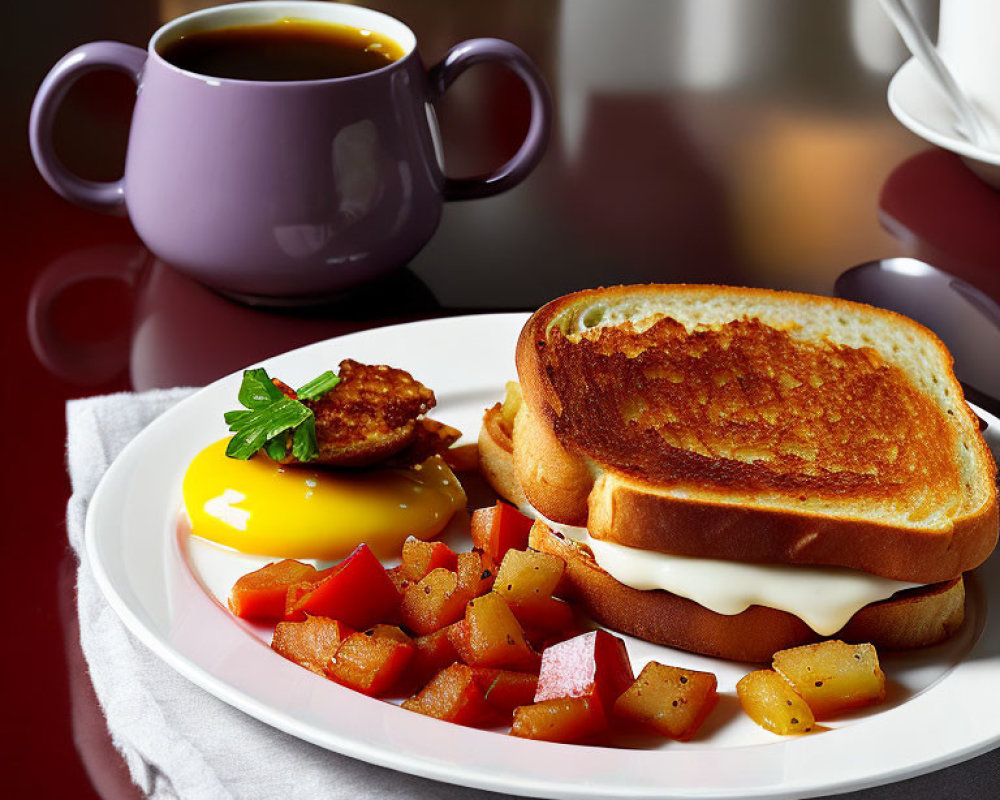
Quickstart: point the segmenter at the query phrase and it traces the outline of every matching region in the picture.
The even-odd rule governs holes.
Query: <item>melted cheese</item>
[[[591,538],[585,529],[549,523],[551,527],[589,546],[598,565],[621,583],[639,590],[660,589],[691,600],[718,614],[736,615],[754,604],[777,609],[797,616],[819,635],[828,636],[837,632],[864,606],[890,597],[897,592],[920,585],[898,581],[843,567],[748,563],[672,555],[633,548]]]

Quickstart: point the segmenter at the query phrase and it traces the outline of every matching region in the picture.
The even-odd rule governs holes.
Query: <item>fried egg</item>
[[[439,455],[411,468],[380,468],[352,471],[279,465],[262,453],[244,461],[225,456],[227,438],[207,446],[191,461],[183,481],[183,499],[194,535],[245,553],[297,559],[339,560],[350,554],[358,544],[366,543],[379,558],[397,557],[408,535],[426,540],[438,535],[466,501],[466,495],[455,475]]]

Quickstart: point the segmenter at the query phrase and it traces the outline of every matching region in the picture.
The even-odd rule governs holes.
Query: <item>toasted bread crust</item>
[[[927,583],[946,581],[981,563],[996,545],[998,526],[995,466],[951,371],[952,357],[931,332],[901,315],[839,300],[765,290],[656,285],[592,290],[560,298],[537,311],[523,329],[517,347],[517,365],[525,404],[514,431],[515,466],[526,496],[545,517],[569,524],[587,524],[593,536],[641,548],[737,560],[845,566],[896,579]],[[841,450],[842,465],[834,463],[820,478],[791,476],[788,481],[802,480],[802,492],[774,481],[747,480],[760,465],[715,457],[706,459],[708,479],[680,468],[651,482],[644,473],[657,468],[657,453],[677,450],[654,440],[648,467],[637,472],[619,460],[600,457],[621,450],[612,430],[601,433],[607,441],[595,443],[589,431],[567,438],[564,402],[570,402],[551,378],[558,366],[545,360],[552,328],[560,340],[566,319],[577,319],[587,329],[587,307],[624,308],[633,303],[681,309],[698,323],[699,306],[707,307],[705,326],[717,325],[719,313],[744,314],[794,331],[797,319],[822,318],[835,326],[846,318],[862,332],[846,335],[851,356],[862,365],[869,352],[876,371],[899,374],[899,364],[876,353],[877,330],[889,329],[934,366],[933,386],[920,389],[929,396],[948,396],[947,413],[925,399],[909,397],[914,407],[932,407],[936,417],[929,426],[913,418],[898,426],[899,409],[887,402],[875,410],[895,432],[889,446],[909,447],[911,439],[922,439],[906,457],[924,477],[908,495],[899,489],[908,473],[888,468],[889,460],[870,453],[858,464],[849,445]],[[826,341],[826,335],[812,330],[804,342]],[[896,374],[897,396],[910,396]],[[739,312],[711,311],[727,304]],[[680,453],[680,457],[696,461],[701,455]],[[933,523],[922,521],[921,515],[936,514]],[[864,414],[864,396],[854,403]],[[886,486],[879,483],[884,468]],[[877,385],[866,378],[860,385]]]
[[[532,442],[530,447],[513,447],[512,455],[515,474],[527,500],[548,518],[572,525],[586,526],[588,516],[587,503],[594,481],[586,463],[566,452],[548,424],[527,405],[523,404],[514,421],[513,441]]]
[[[539,521],[533,527],[528,544],[534,549],[561,557],[566,564],[565,581],[569,597],[599,623],[611,629],[659,644],[735,661],[768,662],[776,651],[823,639],[798,618],[786,612],[755,605],[733,616],[718,614],[690,600],[664,591],[642,591],[623,585],[600,568],[584,548],[554,532]],[[869,642],[880,648],[905,649],[930,645],[950,637],[963,622],[965,590],[961,576],[952,580],[903,592],[885,601],[865,606],[833,637],[850,642]]]
[[[633,547],[676,554],[748,562],[845,566],[896,580],[931,584],[949,580],[985,561],[995,546],[997,522],[972,515],[955,519],[950,531],[903,530],[871,520],[832,517],[777,508],[749,508],[737,498],[676,498],[612,473],[606,473],[599,478],[589,496],[588,530],[593,537]]]

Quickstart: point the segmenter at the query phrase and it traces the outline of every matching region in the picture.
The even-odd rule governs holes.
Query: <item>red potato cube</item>
[[[669,738],[681,741],[691,739],[718,701],[716,676],[711,673],[682,669],[651,662],[644,667],[636,681],[623,693],[619,696],[614,706],[614,715],[638,722]]]
[[[489,544],[489,538],[497,508],[502,502],[498,501],[496,505],[473,510],[470,520],[470,534],[474,548],[485,554]]]
[[[353,633],[344,639],[326,666],[326,673],[333,680],[357,691],[373,696],[385,694],[398,682],[411,659],[414,651],[413,643],[399,628],[388,625],[377,625],[373,628],[362,632]]]
[[[401,565],[391,568],[385,570],[387,574],[394,585],[401,598],[405,591],[412,582],[406,578]]]
[[[301,584],[307,584],[319,574],[313,566],[289,559],[272,563],[239,578],[233,587],[229,603],[231,611],[242,618],[269,621],[276,621],[284,618],[286,596],[290,586]]]
[[[829,719],[851,709],[881,703],[886,695],[886,678],[880,666],[876,650],[870,643],[850,644],[837,640],[828,640],[818,643],[779,651],[774,654],[772,666],[808,704],[817,720]]]
[[[460,657],[449,639],[449,628],[445,627],[433,632],[413,639],[414,653],[408,671],[408,676],[413,686],[423,686],[435,675],[443,669],[458,661]]]
[[[552,699],[516,708],[514,712],[511,734],[518,737],[564,743],[578,742],[604,732],[607,728],[607,719],[598,702],[589,697],[566,697]]]
[[[285,598],[284,621],[303,621],[306,617],[305,612],[298,610],[298,605],[302,598],[313,590],[317,584],[331,575],[338,569],[339,564],[318,571],[307,579],[289,586]]]
[[[491,592],[469,602],[466,607],[464,619],[449,629],[449,638],[463,661],[470,666],[503,668],[530,671],[536,670],[539,663],[539,656],[528,643],[520,625],[503,599],[495,593]]]
[[[306,614],[325,616],[340,620],[351,627],[359,630],[392,620],[398,611],[401,599],[394,583],[382,565],[367,546],[362,544],[344,561],[332,568],[328,575],[298,597],[293,597],[291,591],[286,599],[286,620],[302,620]]]
[[[549,616],[543,621],[544,627],[535,625],[527,621],[522,623],[526,637],[531,645],[540,653],[550,647],[587,632],[588,628],[582,626],[578,621],[571,605],[565,602],[553,599],[552,605],[541,610]]]
[[[427,634],[447,626],[462,618],[469,595],[459,584],[458,576],[454,572],[440,568],[432,571],[418,582],[410,585],[404,593],[400,610],[400,617],[405,627],[419,635]]]
[[[559,556],[528,550],[511,550],[506,551],[497,573],[496,590],[511,605],[518,604],[527,605],[540,599],[552,596],[565,570],[565,564]]]
[[[480,596],[488,592],[493,588],[494,574],[492,570],[486,567],[479,552],[474,551],[459,554],[457,558],[457,567],[458,583],[461,589],[467,596],[467,601]]]
[[[422,690],[402,703],[402,708],[446,721],[469,726],[485,726],[494,724],[496,720],[496,712],[487,705],[470,667],[464,664],[456,663],[438,673]]]
[[[282,621],[277,624],[274,631],[271,644],[273,650],[288,659],[320,675],[325,675],[324,666],[334,654],[343,640],[353,632],[341,622],[324,617],[310,617],[301,622]]]
[[[569,605],[552,597],[563,576],[565,565],[560,557],[533,551],[508,550],[498,570],[494,587],[495,591],[505,599],[520,622],[527,627],[544,631],[572,631],[575,626],[575,617]]]
[[[510,603],[511,610],[526,629],[530,629],[534,632],[549,634],[544,638],[553,638],[552,634],[566,633],[560,639],[566,639],[580,632],[573,609],[569,603],[553,597],[546,597],[528,604],[516,603]]]
[[[409,538],[403,543],[400,569],[406,581],[415,582],[420,580],[434,569],[441,568],[454,571],[456,567],[457,555],[443,542],[427,542],[414,538]]]
[[[744,710],[751,719],[766,730],[779,735],[793,735],[813,732],[817,730],[814,714],[809,706],[784,678],[772,670],[756,670],[743,677],[736,685],[737,695]]]
[[[473,669],[474,678],[482,691],[488,704],[511,714],[516,707],[532,703],[537,684],[538,677],[535,673],[478,667]]]
[[[470,531],[474,547],[482,552],[485,566],[492,569],[498,567],[507,551],[511,549],[525,550],[528,545],[528,535],[533,521],[521,513],[512,505],[499,501],[495,506],[474,511],[472,517]]]
[[[536,703],[557,698],[589,698],[600,711],[610,713],[617,699],[634,681],[633,671],[623,640],[603,630],[595,630],[551,646],[543,652],[538,687],[534,698]]]

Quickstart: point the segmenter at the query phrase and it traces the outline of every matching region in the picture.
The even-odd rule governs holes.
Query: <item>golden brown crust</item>
[[[948,533],[903,529],[871,520],[835,517],[778,508],[752,508],[741,502],[742,498],[700,497],[692,499],[673,497],[609,472],[599,477],[589,498],[588,530],[593,537],[638,548],[677,554],[748,562],[843,566],[902,581],[930,584],[949,580],[986,560],[996,544],[996,505],[991,516],[957,517]]]
[[[517,426],[514,438],[515,462],[530,462],[531,468],[517,471],[527,497],[544,516],[569,524],[586,523],[594,536],[659,551],[765,562],[844,565],[895,578],[920,582],[945,581],[982,562],[996,544],[998,525],[995,466],[951,371],[951,358],[936,337],[917,323],[895,314],[834,299],[752,289],[655,285],[591,290],[560,298],[538,310],[523,329],[517,345],[517,365],[530,426]],[[858,378],[854,402],[844,407],[863,421],[868,393],[879,385],[873,373],[892,374],[890,395],[871,410],[881,418],[867,429],[874,442],[882,425],[893,434],[866,447],[854,448],[849,439],[861,423],[845,427],[846,443],[815,475],[808,464],[787,471],[794,454],[770,476],[753,455],[742,460],[717,456],[708,441],[708,457],[696,451],[705,443],[677,443],[678,432],[663,426],[661,442],[635,442],[609,424],[595,434],[588,424],[587,396],[571,396],[551,378],[559,365],[544,358],[551,338],[567,342],[561,331],[562,320],[593,303],[658,302],[663,296],[687,307],[731,302],[750,309],[786,305],[799,315],[850,317],[865,325],[884,325],[915,343],[941,366],[935,375],[957,401],[947,411],[956,427],[943,426],[941,410],[925,428],[927,414],[912,409],[926,404],[868,347],[860,344],[846,356]],[[961,480],[956,484],[955,448],[940,447],[941,441],[955,441],[955,428],[961,429],[969,460],[975,463],[972,492],[980,492],[982,503],[944,515],[941,509],[964,500]],[[701,411],[726,411],[726,375],[721,371],[707,377],[692,369],[682,376],[699,396],[712,400]],[[757,353],[751,366],[768,363],[759,353],[775,344],[791,347],[781,332],[763,335],[751,325],[735,339],[748,335],[748,354]],[[588,507],[586,514],[566,482],[551,477],[579,474],[587,471]],[[765,394],[779,395],[783,376],[748,393],[758,423]],[[641,405],[628,406],[626,386],[604,407],[637,419],[646,412]],[[563,415],[575,401],[581,430],[569,437]],[[808,442],[795,431],[782,440],[800,452]],[[895,449],[908,448],[920,441],[894,468]],[[827,438],[837,431],[837,420],[819,426]],[[613,380],[608,391],[595,393],[598,406],[615,392]],[[914,485],[905,485],[911,467],[924,476]],[[606,365],[585,360],[573,366],[575,371]],[[824,403],[798,407],[804,418],[811,408],[822,414]],[[621,368],[618,378],[634,384],[637,375]],[[933,524],[921,524],[921,516],[936,513],[941,519]],[[781,431],[780,415],[762,428]],[[694,427],[696,438],[716,427]],[[712,380],[722,383],[719,394],[712,395]],[[767,445],[766,434],[748,445]],[[613,335],[608,348],[624,348]],[[799,481],[804,491],[780,484]],[[716,362],[732,372],[733,360]],[[681,450],[680,464],[666,463]],[[801,360],[793,349],[783,359]],[[638,444],[640,465],[631,464]],[[653,357],[653,372],[662,365]],[[840,361],[845,353],[830,351]]]
[[[415,422],[412,436],[406,446],[380,463],[380,466],[393,467],[409,467],[423,462],[435,455],[445,453],[461,436],[461,431],[453,427],[429,418],[422,418]]]
[[[339,364],[340,381],[335,390],[308,404],[315,414],[319,456],[315,462],[339,466],[361,466],[382,461],[406,447],[414,437],[417,419],[435,405],[434,394],[405,371],[382,365],[367,365],[348,359]]]
[[[757,605],[733,616],[717,614],[692,601],[664,591],[640,591],[621,584],[600,568],[584,549],[537,521],[531,531],[529,545],[537,550],[559,556],[566,562],[565,584],[569,587],[570,598],[595,620],[608,628],[659,644],[735,661],[768,662],[776,651],[822,639],[795,615]],[[949,581],[908,591],[862,609],[833,637],[850,642],[869,642],[880,648],[904,649],[929,645],[944,640],[960,627],[964,614],[964,585],[961,577]]]
[[[337,467],[364,467],[379,464],[406,466],[422,462],[431,456],[448,448],[461,434],[455,428],[422,417],[436,403],[433,391],[417,381],[406,371],[384,365],[368,365],[346,358],[339,365],[340,380],[335,389],[314,400],[302,401],[314,412],[318,455],[310,464]],[[275,378],[274,383],[286,396],[296,398],[296,391]],[[290,451],[282,463],[292,463],[296,461]]]

